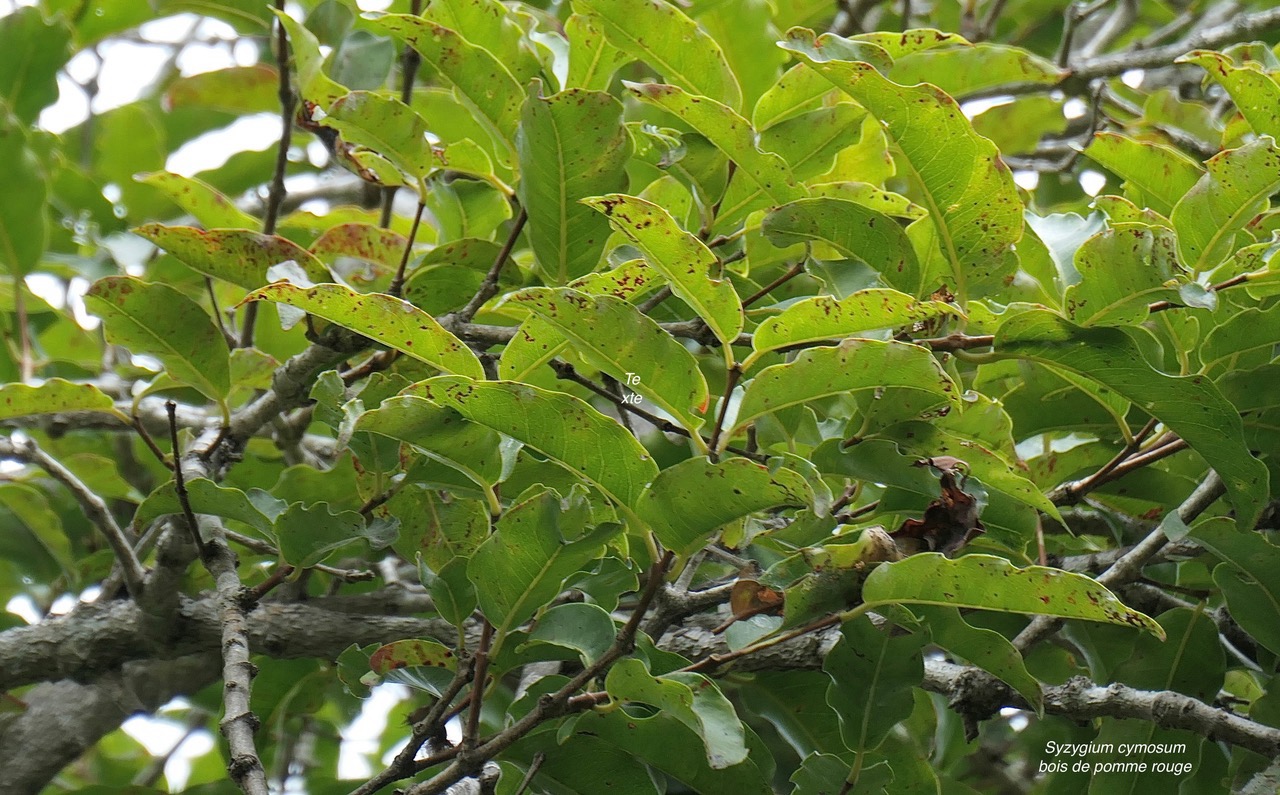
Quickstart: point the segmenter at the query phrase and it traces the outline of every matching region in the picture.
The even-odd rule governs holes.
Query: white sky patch
[[[1088,105],[1084,101],[1077,97],[1072,97],[1065,102],[1063,106],[1063,114],[1066,119],[1074,119],[1082,117],[1088,112]]]
[[[1079,175],[1079,182],[1083,191],[1091,197],[1096,196],[1106,184],[1106,177],[1101,173],[1091,169],[1086,169]]]
[[[373,688],[370,697],[364,701],[360,714],[350,725],[343,730],[337,770],[339,778],[345,779],[368,778],[374,774],[369,758],[378,751],[379,739],[386,728],[389,713],[397,704],[408,696],[408,688],[398,684],[384,684]]]
[[[1031,191],[1037,189],[1040,178],[1039,172],[1025,170],[1014,171],[1013,177],[1016,184],[1025,190]]]
[[[999,97],[986,98],[969,101],[962,104],[961,109],[965,116],[971,120],[978,115],[995,107],[1008,104],[1012,101],[1012,97],[1006,96],[997,96]]]
[[[1121,79],[1124,84],[1129,87],[1135,89],[1139,88],[1142,84],[1145,76],[1145,70],[1139,69],[1132,69],[1126,71],[1121,75]]]
[[[223,128],[205,133],[185,143],[169,156],[165,166],[168,171],[185,176],[193,176],[201,171],[221,167],[232,155],[245,151],[260,151],[275,145],[280,136],[280,119],[277,114],[261,113],[242,117]]]

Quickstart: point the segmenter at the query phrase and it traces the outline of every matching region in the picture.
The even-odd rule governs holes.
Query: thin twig
[[[492,640],[494,629],[490,622],[484,620],[479,642],[474,657],[474,672],[469,709],[463,732],[462,743],[463,754],[470,754],[474,752],[478,741],[481,709],[483,705],[483,695],[487,685],[490,644]]]
[[[726,371],[726,385],[709,441],[708,446],[714,456],[722,435],[729,405],[732,394],[742,374],[741,368],[735,364]]]
[[[539,751],[535,754],[525,775],[512,795],[523,795],[528,788],[545,760],[546,756],[544,752]]]
[[[522,206],[513,222],[507,238],[477,292],[472,298],[455,316],[458,322],[466,323],[470,321],[484,304],[497,293],[501,272],[513,249],[528,219],[527,210]]]
[[[410,259],[412,250],[425,208],[425,201],[420,199],[417,205],[410,232],[394,277],[387,291],[390,295],[399,297],[403,290],[407,266]]]
[[[777,288],[803,273],[805,270],[803,261],[793,265],[783,274],[741,302],[744,309],[749,307],[764,297]]]
[[[136,601],[142,594],[147,573],[136,555],[125,532],[116,521],[105,502],[72,472],[38,446],[33,440],[26,439],[19,441],[0,437],[0,458],[11,458],[29,463],[42,469],[71,492],[89,519],[102,534],[121,566],[122,577],[129,593]]]
[[[202,559],[206,557],[208,551],[200,532],[196,517],[191,505],[185,482],[185,476],[182,469],[180,448],[178,439],[176,417],[176,403],[170,400],[165,403],[169,419],[171,448],[174,465],[175,487],[184,518],[196,548]]]
[[[296,98],[293,93],[290,80],[289,60],[290,54],[286,31],[282,22],[277,19],[275,44],[278,78],[277,96],[280,104],[281,133],[277,148],[273,175],[264,209],[262,229],[265,235],[274,235],[286,193],[285,176],[288,164],[288,154],[291,143]],[[248,349],[253,345],[258,306],[256,301],[246,306],[239,345]],[[284,14],[286,4],[284,0],[275,0],[275,8]]]
[[[239,342],[233,333],[226,327],[223,316],[219,307],[215,291],[215,286],[212,277],[205,275],[205,283],[211,306],[212,313],[219,330],[227,344],[228,348],[233,349],[237,347]]]
[[[407,105],[412,101],[414,83],[417,71],[421,61],[421,56],[414,48],[406,44],[403,50],[401,58],[401,85],[400,100]],[[395,196],[398,190],[398,186],[389,186],[384,188],[379,226],[385,229],[390,226]],[[417,17],[421,12],[422,0],[411,0],[410,9],[410,14]]]

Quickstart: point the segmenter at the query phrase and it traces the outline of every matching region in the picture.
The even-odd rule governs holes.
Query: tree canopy
[[[1280,212],[1280,11],[1263,2],[996,0],[393,0],[39,0],[0,12],[0,554],[0,774],[4,793],[370,793],[536,795],[1273,792],[1280,781],[1280,557],[1275,489],[1280,443]],[[165,706],[168,719],[217,738],[181,782],[120,725]],[[345,780],[337,762],[351,724],[390,683],[396,704],[364,756],[374,773]],[[210,153],[252,125],[275,124],[270,146]],[[132,83],[136,99],[103,103],[109,81]],[[163,57],[154,79],[141,74],[142,52]],[[85,118],[57,125],[76,98]]]

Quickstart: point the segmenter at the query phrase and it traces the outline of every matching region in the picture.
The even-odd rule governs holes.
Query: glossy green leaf
[[[827,700],[839,716],[842,734],[847,748],[858,753],[876,748],[896,724],[909,716],[914,704],[912,688],[920,685],[923,678],[922,648],[926,640],[924,633],[894,634],[888,627],[876,628],[867,617],[863,616],[842,625],[839,640],[824,659],[823,670],[832,678],[827,690]],[[855,771],[846,771],[846,775],[855,775]]]
[[[1269,353],[1280,340],[1280,305],[1265,310],[1251,307],[1242,310],[1211,329],[1204,338],[1198,352],[1205,372],[1212,372],[1231,365],[1234,357],[1256,350],[1263,350]]]
[[[1028,671],[1022,656],[1007,638],[997,632],[969,624],[955,606],[912,605],[911,611],[926,622],[932,642],[997,677],[1012,687],[1041,715],[1043,710],[1043,694],[1040,684]]]
[[[299,502],[291,505],[276,518],[274,529],[278,541],[282,560],[296,567],[305,568],[323,562],[339,549],[365,539],[377,547],[386,546],[391,539],[381,534],[383,529],[372,522],[367,528],[363,517],[355,511],[332,512],[327,501],[309,505]]]
[[[952,560],[939,553],[919,553],[893,563],[881,564],[868,576],[863,588],[863,599],[868,606],[895,604],[928,604],[1077,619],[1117,624],[1144,630],[1164,639],[1163,629],[1153,619],[1128,607],[1106,588],[1089,577],[1057,569],[1037,566],[1018,568],[1007,560],[989,555],[971,554]]]
[[[1119,661],[1114,670],[1115,680],[1146,690],[1179,692],[1202,701],[1211,701],[1222,689],[1225,653],[1211,612],[1202,609],[1174,608],[1156,617],[1168,636],[1164,642],[1149,634],[1139,636],[1130,655]]]
[[[801,352],[792,362],[767,367],[749,382],[739,406],[734,428],[735,434],[759,417],[787,407],[838,394],[895,387],[925,393],[939,403],[950,403],[958,407],[959,396],[955,385],[927,349],[907,343],[850,338],[833,347],[815,348]]]
[[[406,104],[395,98],[368,91],[353,91],[332,103],[323,123],[338,130],[347,142],[367,147],[389,160],[400,170],[421,182],[435,169],[444,165],[437,157],[432,145],[427,139],[428,126],[426,121]]]
[[[324,60],[321,54],[319,42],[313,33],[284,12],[273,10],[280,23],[287,32],[290,52],[293,58],[295,73],[301,97],[316,104],[325,109],[334,101],[348,93],[348,89],[331,79],[324,71]]]
[[[222,228],[249,228],[259,225],[255,219],[237,208],[231,200],[202,180],[167,172],[157,172],[139,178],[140,182],[156,188],[172,199],[180,208],[194,217],[205,229]]]
[[[992,143],[976,134],[953,98],[930,84],[900,87],[882,76],[871,63],[815,59],[812,33],[792,30],[785,45],[884,123],[888,135],[903,154],[898,163],[920,187],[922,203],[928,210],[943,257],[949,268],[948,279],[957,296],[968,297],[970,284],[990,286],[1009,274],[1010,260],[1006,255],[1023,233],[1022,205],[1010,172]]]
[[[606,196],[584,200],[587,205],[608,216],[615,229],[621,232],[644,252],[650,265],[667,279],[673,293],[698,313],[720,340],[727,345],[738,337],[744,325],[741,302],[728,279],[715,277],[719,264],[714,254],[694,235],[682,229],[664,208],[640,198],[621,194],[611,194]]]
[[[603,655],[614,642],[617,632],[615,624],[608,612],[597,605],[582,603],[554,605],[541,616],[525,644],[548,644],[570,649],[579,654],[584,665],[589,665]]]
[[[988,42],[967,46],[934,48],[896,57],[893,66],[886,74],[889,79],[901,85],[911,85],[927,82],[954,96],[973,94],[991,88],[1011,83],[1053,85],[1069,74],[1050,62],[1020,47]]]
[[[456,31],[427,19],[401,14],[390,14],[373,19],[373,23],[415,49],[430,66],[455,89],[458,95],[473,107],[498,135],[498,140],[512,142],[519,120],[520,107],[524,91],[510,71],[489,51],[468,41]]]
[[[1132,223],[1114,223],[1083,243],[1075,255],[1074,265],[1082,280],[1068,287],[1064,299],[1064,307],[1073,321],[1085,326],[1108,325],[1136,325],[1148,317],[1148,304],[1160,299],[1177,299],[1177,277],[1182,272],[1175,253],[1176,239],[1167,229]]]
[[[468,565],[468,577],[475,586],[481,608],[500,638],[530,618],[534,613],[550,603],[561,590],[566,579],[583,565],[598,556],[608,538],[620,529],[616,524],[588,530],[590,511],[583,493],[575,492],[563,499],[556,492],[545,489],[506,511],[496,525],[495,531],[473,554]]]
[[[309,252],[321,260],[330,260],[340,256],[356,258],[382,266],[389,271],[395,271],[403,255],[409,239],[398,233],[369,223],[344,223],[329,228],[310,245]],[[409,295],[406,283],[405,298],[413,302]]]
[[[407,560],[413,560],[420,554],[424,562],[438,573],[453,560],[470,556],[490,533],[490,519],[488,510],[483,502],[439,493],[431,489],[409,486],[400,489],[387,503],[387,512],[400,519],[400,534],[394,549]],[[415,398],[400,398],[392,400],[413,400],[425,402]],[[463,428],[460,432],[465,433],[470,429]]]
[[[752,346],[755,351],[764,351],[823,340],[835,340],[872,330],[905,326],[946,315],[961,315],[957,307],[938,301],[920,301],[896,290],[873,288],[853,293],[841,300],[826,296],[817,296],[792,304],[776,316],[761,323],[753,333]]]
[[[736,165],[738,171],[753,182],[760,192],[776,205],[795,200],[807,195],[805,189],[799,185],[785,161],[775,153],[762,151],[757,146],[755,132],[748,121],[729,106],[707,97],[689,93],[676,86],[650,83],[640,84],[627,82],[626,86],[635,97],[672,113],[708,139]]]
[[[104,320],[107,340],[130,349],[134,353],[155,355],[162,363],[170,376],[193,387],[215,401],[225,399],[231,387],[228,348],[222,334],[208,315],[200,306],[177,290],[165,284],[147,283],[135,278],[113,276],[96,281],[85,295],[86,306]]]
[[[1114,132],[1098,132],[1084,152],[1085,156],[1123,178],[1127,184],[1137,188],[1151,209],[1167,216],[1204,173],[1202,168],[1193,160],[1175,149],[1159,144],[1139,141]]]
[[[573,396],[520,383],[501,381],[480,381],[462,377],[446,376],[430,379],[414,386],[414,393],[440,405],[455,409],[468,419],[525,443],[585,478],[624,506],[632,506],[638,501],[641,491],[657,474],[657,466],[636,439],[619,424]]]
[[[588,14],[572,13],[565,23],[565,31],[569,46],[569,69],[565,87],[601,91],[608,89],[617,70],[633,58],[610,42],[604,30],[604,21]]]
[[[1173,377],[1151,368],[1133,339],[1119,329],[1103,328],[1083,329],[1048,311],[1029,311],[1013,316],[1000,327],[996,336],[996,352],[1005,355],[1036,360],[1069,370],[1104,386],[1142,408],[1188,442],[1223,479],[1240,527],[1251,529],[1266,501],[1269,483],[1265,465],[1253,457],[1245,445],[1239,415],[1207,378],[1201,376]]]
[[[151,222],[132,231],[164,249],[194,270],[250,290],[269,284],[268,268],[290,261],[295,262],[312,281],[325,282],[332,280],[327,268],[312,253],[283,237],[263,234],[247,229],[212,229],[204,230],[186,226],[169,226]]]
[[[640,498],[635,510],[665,546],[682,555],[688,555],[700,548],[710,534],[723,525],[755,511],[773,507],[788,506],[802,507],[812,503],[812,491],[801,475],[781,467],[772,472],[768,467],[743,458],[730,458],[720,463],[713,463],[704,456],[686,460],[659,473]]]
[[[275,539],[273,526],[276,518],[286,508],[286,504],[264,491],[255,489],[247,493],[240,489],[219,485],[206,478],[194,478],[185,483],[193,513],[218,516],[244,523],[256,531],[259,536],[270,541]],[[132,522],[135,532],[142,532],[154,521],[162,516],[182,513],[183,509],[174,482],[170,480],[153,491],[136,509]]]
[[[746,760],[747,752],[742,724],[733,707],[711,680],[697,674],[670,674],[655,678],[640,659],[624,658],[611,667],[605,683],[606,689],[613,698],[623,701],[651,704],[696,732],[704,741],[708,761],[712,769],[721,770]]]
[[[1223,591],[1232,616],[1248,634],[1273,653],[1280,654],[1280,568],[1280,549],[1257,533],[1232,530],[1221,520],[1211,520],[1195,525],[1190,536],[1224,562],[1213,570],[1214,583]]]
[[[623,109],[620,102],[605,92],[571,89],[546,97],[532,92],[524,103],[517,145],[521,175],[519,197],[528,214],[527,234],[536,256],[539,270],[551,283],[560,284],[595,270],[610,232],[608,221],[579,200],[626,188],[625,166],[629,155],[629,140],[622,122]]]
[[[843,256],[862,260],[878,271],[887,284],[909,294],[918,295],[929,287],[914,250],[903,229],[895,220],[859,203],[831,197],[815,197],[787,204],[768,213],[762,223],[762,230],[774,244],[781,247],[802,242],[820,242],[831,246]]]
[[[1280,151],[1271,137],[1262,137],[1239,148],[1219,153],[1205,163],[1207,171],[1174,207],[1170,218],[1178,235],[1178,249],[1186,266],[1197,274],[1215,267],[1232,254],[1248,223],[1268,206],[1270,195],[1280,188]],[[1245,236],[1245,242],[1254,242]]]
[[[524,307],[536,313],[559,331],[573,346],[576,353],[675,417],[690,431],[696,431],[703,423],[709,396],[706,382],[693,355],[678,341],[624,300],[606,295],[592,295],[565,288],[533,288],[509,295],[508,305]]]
[[[1204,50],[1195,50],[1177,60],[1181,63],[1191,63],[1201,66],[1212,80],[1220,84],[1227,92],[1238,109],[1257,135],[1268,135],[1274,138],[1280,137],[1280,84],[1258,63],[1250,62],[1238,67],[1226,54]]]
[[[34,415],[76,411],[90,411],[108,413],[120,416],[111,397],[92,384],[73,383],[62,378],[53,378],[36,385],[17,383],[0,383],[0,420]]]
[[[478,378],[483,376],[483,368],[473,352],[431,316],[403,300],[384,294],[361,294],[341,285],[325,284],[305,289],[282,281],[259,289],[247,296],[246,301],[266,300],[293,306],[369,337],[373,340],[444,371]]]
[[[371,432],[406,442],[433,459],[460,472],[483,489],[489,489],[502,479],[504,465],[499,448],[500,438],[492,429],[468,422],[455,409],[434,404],[417,394],[410,393],[384,400],[379,407],[365,412],[355,421],[355,432]],[[444,561],[434,561],[443,565]]]
[[[574,4],[575,10],[596,19],[610,44],[629,55],[650,65],[667,81],[693,94],[715,99],[735,108],[741,104],[741,90],[719,44],[676,6],[660,0],[579,0]]]

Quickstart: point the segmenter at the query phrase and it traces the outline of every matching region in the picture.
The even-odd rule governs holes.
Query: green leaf
[[[478,598],[474,586],[467,577],[469,557],[458,557],[449,562],[432,577],[423,577],[422,581],[427,586],[435,608],[442,618],[460,629],[472,616],[478,605]]]
[[[331,260],[341,256],[356,258],[382,266],[390,271],[396,270],[409,240],[399,233],[368,223],[343,223],[329,228],[310,245],[309,250],[312,255],[323,260]],[[409,297],[406,283],[405,299],[413,301]]]
[[[693,355],[678,341],[659,327],[657,323],[624,300],[606,295],[592,295],[565,288],[532,288],[507,296],[506,305],[525,307],[536,313],[567,338],[577,353],[594,366],[608,373],[631,390],[644,396],[676,419],[689,431],[694,432],[705,422],[700,414],[706,410],[709,398],[707,384]]]
[[[215,229],[203,230],[186,226],[168,226],[156,223],[148,223],[132,231],[163,248],[192,269],[250,290],[268,285],[268,268],[292,260],[315,282],[327,282],[333,280],[327,268],[312,254],[286,238],[263,234],[246,229]]]
[[[1177,63],[1192,63],[1203,67],[1210,78],[1221,85],[1227,92],[1238,109],[1258,136],[1267,135],[1275,138],[1280,137],[1280,84],[1264,70],[1263,65],[1255,62],[1247,62],[1241,66],[1235,65],[1230,57],[1222,53],[1204,50],[1195,50],[1177,59]]]
[[[70,56],[71,33],[61,19],[46,21],[38,8],[27,7],[15,10],[0,21],[0,97],[25,126],[34,123],[42,110],[58,99],[57,73],[67,62]]]
[[[497,524],[494,532],[473,554],[468,565],[468,577],[475,586],[481,609],[496,631],[498,638],[502,638],[552,601],[561,590],[566,579],[589,561],[597,558],[608,538],[620,529],[617,525],[606,525],[588,531],[586,527],[591,512],[584,493],[576,490],[563,500],[554,490],[544,489],[506,511]]]
[[[609,42],[604,30],[604,22],[596,17],[573,12],[565,22],[565,32],[569,47],[569,69],[565,87],[601,91],[606,91],[612,82],[613,76],[620,67],[632,60],[631,56]]]
[[[861,752],[876,748],[894,726],[908,717],[914,705],[912,689],[920,684],[923,678],[922,648],[926,639],[924,632],[896,635],[889,628],[877,629],[865,615],[842,625],[840,639],[823,660],[823,670],[832,678],[827,690],[827,700],[839,716],[844,743],[850,750]],[[853,776],[857,773],[846,770],[846,774]],[[884,563],[876,571],[886,567]]]
[[[970,287],[998,285],[1012,270],[1012,260],[1007,256],[1023,232],[1022,204],[1010,172],[992,142],[976,134],[953,98],[930,84],[902,87],[883,77],[870,62],[820,60],[812,55],[815,44],[811,32],[792,30],[783,44],[884,123],[888,135],[903,154],[898,163],[920,187],[920,196],[936,231],[942,254],[950,269],[949,278],[963,306]]]
[[[715,464],[705,457],[696,457],[681,462],[660,472],[640,498],[636,511],[664,545],[681,555],[688,555],[700,548],[710,534],[723,525],[758,510],[781,506],[803,507],[812,503],[812,491],[802,476],[791,470],[780,468],[775,471],[744,458],[731,458]]]
[[[428,640],[402,640],[380,646],[369,658],[369,669],[381,675],[406,668],[428,666],[454,671],[457,667],[456,656],[452,650],[436,641]]]
[[[1134,340],[1118,328],[1081,328],[1050,312],[1034,310],[1014,315],[999,328],[994,349],[1000,354],[1044,362],[1076,373],[1102,385],[1134,403],[1183,438],[1222,477],[1240,528],[1251,530],[1265,504],[1270,484],[1265,464],[1253,458],[1245,444],[1240,416],[1205,376],[1172,377],[1150,367]]]
[[[630,153],[630,141],[622,124],[623,108],[618,100],[603,92],[571,89],[544,98],[537,83],[524,103],[517,145],[521,175],[519,198],[528,215],[528,235],[541,273],[552,283],[560,284],[595,270],[609,235],[609,223],[597,213],[579,203],[581,199],[624,189],[627,182],[625,167]]]
[[[1169,640],[1163,641],[1145,634],[1138,637],[1131,653],[1117,664],[1114,670],[1114,680],[1145,690],[1178,692],[1203,701],[1211,701],[1221,690],[1224,680],[1225,653],[1211,612],[1202,609],[1174,608],[1157,617]]]
[[[375,523],[366,528],[364,517],[354,511],[331,512],[328,502],[321,502],[310,505],[298,502],[289,506],[275,521],[274,531],[278,540],[282,560],[298,568],[311,567],[326,560],[337,550],[357,541],[366,540],[376,547],[386,546],[381,527]]]
[[[387,503],[388,513],[400,519],[400,536],[395,546],[395,551],[408,561],[419,555],[433,571],[439,572],[454,560],[470,556],[490,533],[490,518],[486,505],[481,501],[440,494],[434,490],[410,485],[400,489]],[[487,436],[494,433],[469,424],[460,432],[483,431]],[[423,400],[416,398],[400,398],[395,400],[411,400],[425,404]],[[440,412],[452,411],[433,407]]]
[[[957,308],[941,301],[920,301],[896,290],[873,288],[854,292],[841,301],[829,296],[816,296],[792,304],[776,316],[761,323],[753,333],[752,344],[754,352],[762,352],[790,346],[826,340],[840,339],[871,330],[906,326],[945,315],[961,315]]]
[[[1231,357],[1262,349],[1269,353],[1274,345],[1280,341],[1280,304],[1265,310],[1253,307],[1243,309],[1225,319],[1220,325],[1213,327],[1203,339],[1198,352],[1204,372],[1212,372],[1220,365],[1229,370],[1233,370]]]
[[[649,264],[666,278],[674,294],[687,304],[705,321],[719,339],[727,346],[741,333],[744,323],[741,302],[728,279],[712,277],[719,269],[718,259],[696,236],[682,229],[664,208],[640,198],[623,194],[610,194],[606,196],[583,200],[585,204],[608,216],[613,226],[643,251]]]
[[[757,134],[749,122],[727,105],[705,96],[697,96],[672,85],[624,82],[631,95],[670,112],[707,138],[736,165],[738,171],[753,182],[761,193],[777,205],[806,196],[806,190],[798,184],[786,162],[777,154],[760,150],[756,143]],[[726,221],[737,220],[727,216]]]
[[[413,387],[413,392],[439,405],[451,407],[468,419],[525,443],[552,458],[595,485],[623,506],[630,507],[638,501],[642,490],[657,474],[657,465],[636,439],[619,424],[573,396],[520,383],[501,381],[480,381],[462,377],[444,376],[423,381]]]
[[[766,771],[771,761],[759,742],[751,743],[753,735],[747,734],[750,752],[746,760],[724,769],[717,769],[709,765],[705,742],[696,731],[667,712],[661,711],[649,717],[642,717],[624,710],[615,710],[605,714],[588,712],[575,724],[577,732],[595,736],[641,759],[656,770],[685,784],[693,792],[703,793],[722,792],[740,795],[774,795]]]
[[[1074,264],[1082,280],[1068,287],[1064,297],[1064,307],[1073,321],[1085,326],[1108,325],[1135,325],[1147,319],[1149,302],[1177,297],[1175,278],[1182,272],[1175,253],[1176,239],[1169,230],[1135,223],[1115,223],[1082,243],[1075,256]]]
[[[249,66],[234,66],[177,78],[165,89],[164,102],[168,108],[214,110],[239,114],[279,112],[279,77],[276,69],[263,63]],[[214,224],[218,226],[238,226],[241,224]]]
[[[427,138],[428,123],[410,107],[396,98],[368,91],[353,91],[332,103],[324,120],[325,125],[333,127],[341,133],[344,140],[373,150],[393,163],[399,170],[415,178],[421,186],[429,174],[442,165]]]
[[[1118,133],[1098,132],[1084,152],[1085,156],[1124,179],[1126,183],[1138,189],[1152,209],[1166,216],[1204,173],[1198,163],[1171,147],[1132,139]]]
[[[862,590],[866,607],[894,604],[926,604],[1078,619],[1123,625],[1145,630],[1163,639],[1163,629],[1152,619],[1128,607],[1106,588],[1089,577],[1057,569],[1035,566],[1018,569],[1009,560],[988,555],[972,554],[952,560],[939,553],[919,553],[897,562],[881,564],[868,576]]]
[[[458,95],[474,108],[497,135],[497,140],[511,143],[519,122],[520,107],[525,91],[512,74],[491,52],[468,41],[456,31],[427,19],[403,14],[390,14],[372,19],[372,24],[385,30],[417,51],[426,63],[454,88]]]
[[[987,89],[1012,83],[1025,84],[1053,85],[1069,74],[1048,61],[1020,47],[1003,44],[985,42],[968,46],[929,49],[896,57],[893,66],[887,73],[887,77],[894,82],[906,86],[928,82],[950,95],[965,95],[978,93]]]
[[[921,296],[932,287],[902,226],[894,219],[860,203],[833,197],[815,197],[792,202],[772,211],[765,216],[761,228],[775,246],[783,247],[797,243],[818,242],[830,245],[842,256],[864,261],[878,272],[886,284],[911,295]]]
[[[248,228],[256,226],[258,222],[251,216],[238,209],[232,201],[207,183],[197,179],[168,172],[157,172],[137,178],[140,182],[152,186],[166,195],[183,210],[193,216],[205,229],[224,228]],[[141,230],[161,226],[157,224],[149,224],[134,232],[155,241]],[[189,227],[166,227],[170,229],[185,229]]]
[[[1213,572],[1214,582],[1223,592],[1232,616],[1249,635],[1274,654],[1280,654],[1280,568],[1280,549],[1257,533],[1235,531],[1226,526],[1226,520],[1210,520],[1197,524],[1191,531],[1191,537],[1223,561]]]
[[[660,0],[576,0],[574,9],[593,18],[613,46],[652,67],[667,81],[693,94],[723,102],[730,107],[738,108],[742,102],[741,90],[719,44],[676,6]]]
[[[1006,637],[992,630],[973,626],[966,621],[956,606],[912,605],[911,612],[922,618],[927,626],[932,642],[997,677],[1012,687],[1034,708],[1038,715],[1043,715],[1043,693],[1039,682],[1028,672],[1022,656]]]
[[[302,99],[316,103],[322,109],[327,109],[331,103],[348,93],[348,89],[331,79],[323,70],[324,59],[320,51],[320,45],[314,34],[284,12],[272,9],[287,33],[297,81]]]
[[[650,704],[694,731],[702,738],[706,748],[707,759],[712,769],[722,770],[742,762],[748,757],[742,724],[730,703],[711,680],[700,675],[675,673],[655,678],[640,659],[624,658],[612,666],[606,679],[606,689],[613,698],[623,701]]]
[[[483,490],[489,490],[502,479],[504,467],[499,448],[500,438],[492,429],[468,422],[455,409],[434,404],[419,395],[410,393],[384,400],[379,407],[365,412],[358,417],[354,426],[356,432],[371,432],[405,442],[434,460],[460,472]]]
[[[584,665],[589,665],[600,658],[613,644],[617,631],[615,624],[609,613],[598,605],[582,603],[571,603],[553,606],[541,616],[522,647],[534,644],[548,644],[573,650],[581,656]]]
[[[200,306],[177,290],[165,284],[147,283],[135,278],[112,276],[96,281],[85,295],[86,307],[104,320],[107,341],[139,353],[153,354],[162,362],[170,376],[193,387],[211,399],[223,401],[230,390],[229,350],[222,334],[211,319]]]
[[[286,503],[257,488],[246,492],[236,488],[221,486],[206,478],[196,478],[185,482],[191,507],[195,513],[213,515],[242,522],[257,532],[259,536],[268,541],[275,541],[274,520],[286,509]],[[154,521],[162,516],[183,513],[183,507],[177,494],[175,481],[170,480],[153,491],[137,508],[131,523],[135,532],[142,532]]]
[[[5,189],[0,191],[0,264],[9,274],[24,275],[36,269],[44,252],[48,233],[45,208],[50,192],[50,186],[44,172],[26,146],[26,136],[19,122],[8,114],[4,107],[0,104],[0,159],[5,165]],[[38,14],[34,8],[23,10]]]
[[[78,411],[89,411],[109,413],[122,417],[121,412],[116,410],[112,398],[92,384],[73,383],[61,378],[52,378],[38,385],[31,385],[20,383],[7,383],[0,385],[0,420],[34,415]]]
[[[366,336],[375,341],[446,372],[482,378],[483,368],[472,350],[430,316],[406,301],[384,294],[361,294],[339,284],[323,284],[308,288],[301,288],[281,281],[259,289],[247,296],[245,301],[266,300],[293,306]]]
[[[1247,223],[1269,206],[1269,196],[1280,187],[1280,151],[1271,137],[1261,137],[1237,149],[1221,152],[1206,162],[1206,173],[1182,198],[1173,209],[1170,218],[1178,235],[1178,247],[1184,263],[1196,274],[1214,268],[1235,251],[1238,236],[1243,236]],[[1246,242],[1254,242],[1245,235]]]
[[[792,362],[772,366],[763,370],[748,383],[739,407],[732,436],[759,417],[787,407],[838,394],[895,387],[924,393],[935,400],[932,405],[949,403],[958,408],[959,398],[956,386],[927,349],[908,343],[850,338],[833,347],[815,348],[801,352]]]

